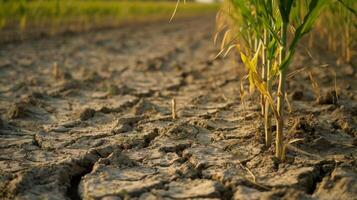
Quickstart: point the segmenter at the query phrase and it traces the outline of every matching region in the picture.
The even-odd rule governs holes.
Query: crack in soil
[[[94,164],[93,164],[89,166],[79,174],[71,177],[70,181],[70,185],[68,189],[67,190],[66,196],[70,199],[73,200],[81,200],[82,198],[81,199],[78,189],[79,191],[79,186],[80,182],[84,176],[92,171]]]
[[[78,190],[79,190],[79,185],[83,177],[88,174],[92,172],[94,166],[102,156],[98,151],[99,150],[92,150],[91,153],[95,153],[97,158],[94,162],[89,162],[89,164],[88,165],[83,167],[83,170],[78,173],[77,173],[70,178],[70,185],[67,190],[66,195],[69,199],[74,200],[79,200],[82,198],[81,197]],[[151,142],[152,141],[157,137],[159,136],[158,130],[154,129],[143,136],[142,146],[145,148],[149,146]],[[115,151],[111,151],[107,153],[107,157],[113,153]],[[134,148],[136,147],[132,146],[128,149]],[[114,144],[111,148],[115,148]]]
[[[21,84],[19,90],[12,90],[0,105],[0,111],[8,111],[11,105],[23,96],[34,90],[48,91],[49,98],[43,98],[35,105],[25,105],[24,111],[41,111],[43,118],[39,118],[36,113],[29,112],[26,118],[19,116],[8,122],[2,121],[0,147],[2,154],[0,165],[0,198],[18,199],[34,198],[63,199],[100,198],[112,195],[126,198],[137,197],[143,193],[151,193],[155,190],[163,190],[173,196],[184,193],[197,183],[209,183],[207,187],[214,191],[210,194],[193,189],[188,195],[212,198],[233,199],[235,194],[270,194],[275,197],[290,197],[287,189],[310,197],[319,194],[321,189],[331,191],[322,187],[330,176],[336,162],[326,161],[327,158],[338,158],[345,163],[355,160],[356,146],[345,147],[355,138],[348,134],[352,125],[353,116],[344,116],[339,106],[329,107],[313,104],[309,89],[303,90],[305,98],[290,101],[296,109],[296,115],[287,115],[287,129],[292,118],[317,113],[320,120],[306,124],[288,136],[294,138],[305,138],[304,145],[299,146],[302,150],[288,146],[287,163],[280,163],[271,158],[274,150],[261,147],[263,128],[256,125],[260,107],[252,105],[256,99],[250,98],[242,104],[237,95],[240,83],[237,77],[244,71],[235,71],[236,67],[229,63],[237,57],[211,60],[217,53],[215,47],[210,48],[209,29],[213,27],[208,19],[195,19],[183,23],[154,26],[98,32],[66,38],[59,37],[55,40],[28,42],[19,45],[4,46],[0,59],[9,60],[10,67],[2,68],[0,90],[5,92],[13,84]],[[59,62],[58,57],[66,60],[60,66],[69,76],[57,81],[47,67],[50,63]],[[79,120],[77,111],[89,106],[96,114],[77,125],[73,120]],[[297,76],[288,81],[291,89],[308,88],[304,76]],[[141,119],[126,122],[121,120],[113,134],[113,121],[133,115]],[[177,119],[171,119],[171,98],[177,101]],[[343,96],[347,91],[341,88],[342,104],[347,109],[351,101]],[[297,52],[299,64],[312,64],[305,61],[306,56]],[[102,184],[96,178],[102,178],[104,173],[108,174],[108,182]],[[79,191],[82,183],[93,183],[94,187],[84,186],[85,191]],[[134,191],[126,196],[120,192],[120,188]],[[347,189],[339,189],[331,192],[343,192],[355,195]],[[113,154],[121,150],[128,159]],[[43,51],[36,46],[47,46],[50,51]],[[248,187],[247,191],[240,191],[239,186]],[[320,151],[310,154],[312,147]],[[161,32],[167,27],[172,32]],[[150,170],[157,170],[157,174],[152,175]],[[316,74],[317,79],[327,78]],[[78,80],[69,77],[85,77]],[[154,196],[160,198],[160,191]],[[46,127],[56,127],[47,131]],[[317,164],[316,160],[326,160]],[[257,182],[251,181],[255,175]],[[175,182],[172,190],[170,182]],[[346,154],[355,156],[346,158]],[[104,169],[103,173],[95,169]],[[322,137],[326,140],[315,140]],[[129,165],[135,161],[137,165]],[[350,82],[352,89],[355,84]]]
[[[318,176],[313,179],[313,182],[310,188],[308,188],[307,194],[311,194],[311,195],[315,193],[318,187],[318,186],[322,181],[324,177],[332,175],[331,174],[331,173],[334,169],[336,165],[335,161],[327,163],[329,162],[318,164],[317,166],[318,174],[316,175]],[[333,167],[324,169],[323,165],[327,165],[326,164],[332,165]]]

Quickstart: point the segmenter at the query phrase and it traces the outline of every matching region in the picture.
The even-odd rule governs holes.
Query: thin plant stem
[[[262,80],[265,82],[267,82],[267,59],[266,52],[265,54],[267,47],[266,49],[267,37],[267,32],[265,28],[264,30],[264,35],[262,53]],[[262,116],[265,116],[265,99],[264,94],[261,94],[261,112]]]
[[[283,112],[284,108],[285,94],[286,69],[280,69],[279,74],[279,81],[277,97],[277,108],[278,116],[276,116],[277,123],[276,142],[276,157],[280,159],[284,158],[283,151],[283,146],[284,146],[283,141],[283,137],[284,117]],[[282,31],[282,45],[281,56],[281,60],[284,60],[286,55],[287,47],[287,22],[283,22]]]
[[[172,110],[172,119],[176,120],[175,119],[177,118],[176,109],[176,101],[173,97],[171,102]]]
[[[270,109],[270,105],[268,101],[266,101],[265,104],[264,121],[265,140],[266,146],[269,147],[271,146],[272,140],[271,124]],[[271,67],[271,63],[268,59],[267,64],[267,83],[266,81],[267,92],[271,94],[271,84],[270,73]]]
[[[351,60],[351,54],[349,42],[350,40],[349,28],[347,25],[345,28],[345,40],[346,56],[346,62],[350,62]]]
[[[270,107],[269,103],[265,98],[263,94],[262,95],[262,103],[261,101],[262,107],[262,113],[264,118],[264,122],[265,142],[266,146],[269,147],[271,146],[272,137],[271,132],[271,126],[270,111]],[[267,49],[266,45],[269,40],[270,39],[268,34],[267,33],[266,28],[264,31],[264,44],[262,53],[263,71],[262,76],[265,83],[266,83],[267,91],[270,95],[271,91],[270,86],[271,84],[269,79],[270,73],[270,69],[271,69],[270,65],[271,63],[268,58],[267,53],[266,54]]]

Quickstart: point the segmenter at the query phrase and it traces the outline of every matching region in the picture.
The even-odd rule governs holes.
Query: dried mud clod
[[[304,139],[306,143],[308,143],[313,141],[316,139],[318,139],[318,137],[315,133],[315,131],[318,126],[318,122],[312,117],[314,116],[310,116],[306,117],[300,117],[296,118],[292,127],[290,130],[291,134],[290,133],[287,139],[299,138]]]
[[[23,96],[9,108],[7,115],[9,119],[15,119],[28,117],[32,116],[33,118],[34,116],[39,117],[38,112],[42,112],[45,106],[41,100],[41,99],[45,98],[45,95],[39,92],[31,92],[30,94]]]
[[[139,117],[124,117],[119,119],[118,119],[112,130],[112,133],[116,134],[123,133],[130,131],[134,129],[136,124],[143,118]]]
[[[90,118],[94,117],[96,111],[95,110],[90,108],[87,108],[83,110],[80,114],[80,120],[83,121],[89,120]]]
[[[317,104],[322,105],[326,104],[330,104],[337,105],[338,103],[338,95],[336,91],[334,90],[332,90],[320,96],[317,100]]]
[[[31,116],[31,112],[30,107],[32,103],[31,102],[26,100],[22,100],[22,101],[17,102],[13,104],[10,108],[8,112],[8,118],[11,119],[15,119],[27,117]]]
[[[278,199],[287,200],[301,200],[299,199],[307,200],[311,200],[315,199],[310,196],[310,195],[305,193],[305,192],[298,189],[292,188],[281,188],[270,191],[261,191],[257,189],[244,186],[238,186],[236,191],[235,191],[232,199],[235,200],[249,200],[253,199],[256,200],[260,199],[269,200],[274,200]]]
[[[354,124],[352,119],[348,118],[338,118],[333,122],[333,126],[334,128],[342,130],[347,133],[351,135],[352,136],[357,137],[357,127],[356,125],[352,125]]]
[[[107,88],[108,94],[112,96],[119,95],[126,95],[134,93],[135,91],[134,89],[129,87],[126,85],[122,85],[119,87],[118,85],[114,84],[110,84]]]
[[[179,175],[182,178],[197,178],[201,175],[200,174],[199,170],[195,168],[195,166],[188,162],[183,163],[181,166],[176,169],[175,168],[175,173]]]
[[[310,132],[310,133],[315,131],[316,122],[312,119],[312,117],[307,118],[303,117],[299,117],[298,119],[297,117],[292,128],[294,130],[300,130],[306,132]]]
[[[334,120],[332,122],[332,127],[338,130],[341,130],[346,133],[354,137],[357,137],[357,126],[356,119],[354,114],[356,107],[354,106],[342,106],[338,109],[334,110],[334,113],[333,111],[332,116],[334,116]]]
[[[156,105],[145,99],[141,99],[138,103],[134,108],[134,114],[137,115],[143,115],[141,114],[156,112],[158,108],[157,107]]]
[[[165,135],[172,139],[180,139],[191,138],[195,138],[199,131],[199,130],[197,127],[186,122],[180,122],[182,123],[176,124],[165,131],[164,135]]]
[[[154,192],[158,194],[158,196],[167,197],[175,199],[190,199],[203,198],[209,199],[220,198],[223,196],[225,188],[222,184],[216,181],[209,180],[205,179],[196,179],[192,180],[186,179],[188,180],[183,180],[170,182],[167,186],[169,188],[166,190],[158,190]]]
[[[105,79],[99,74],[100,73],[93,71],[89,71],[91,72],[86,72],[88,73],[84,74],[84,78],[83,81],[87,83],[98,83],[102,81],[103,80]]]
[[[142,71],[157,71],[163,69],[165,63],[168,62],[171,52],[168,53],[164,55],[154,56],[152,56],[146,60],[140,59],[141,60],[137,60],[137,69],[141,70]]]
[[[116,149],[106,158],[100,158],[96,164],[113,165],[119,167],[133,167],[138,166],[138,162],[137,164],[134,160],[132,160],[127,156],[121,153],[121,150],[117,149]],[[94,171],[97,166],[95,164],[94,169]]]
[[[155,57],[147,61],[146,66],[147,64],[147,66],[146,70],[153,71],[159,70],[163,67],[163,63],[165,60],[165,58],[163,57]]]
[[[333,145],[329,140],[328,140],[324,137],[320,137],[318,138],[313,140],[311,144],[315,149],[320,150],[328,149],[334,146]]]
[[[76,89],[78,89],[83,85],[81,82],[74,79],[67,79],[69,80],[64,80],[60,81],[54,85],[53,89],[50,90],[46,93],[50,96],[55,97],[62,96],[66,96],[68,95]]]
[[[182,154],[183,151],[192,145],[192,144],[187,142],[183,142],[181,143],[164,144],[159,148],[159,151],[166,152],[164,153],[174,152],[178,154]]]

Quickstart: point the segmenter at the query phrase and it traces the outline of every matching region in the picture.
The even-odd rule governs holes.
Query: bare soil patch
[[[254,103],[257,99],[248,99],[242,104],[239,95],[240,80],[243,72],[235,56],[213,60],[218,51],[213,44],[214,18],[206,16],[183,20],[173,23],[161,23],[87,33],[5,45],[0,48],[0,150],[0,199],[178,199],[356,199],[357,195],[357,89],[357,75],[355,65],[337,66],[334,58],[326,52],[318,49],[312,52],[313,60],[304,51],[299,52],[293,64],[296,70],[302,67],[307,69],[288,80],[289,102],[285,112],[291,111],[286,120],[286,141],[301,137],[304,141],[290,145],[286,162],[282,163],[274,158],[273,149],[264,148],[262,122],[259,116],[259,108]],[[320,85],[320,98],[312,88],[307,71],[313,73]],[[173,120],[171,116],[171,98],[177,101],[177,119]],[[334,76],[330,69],[335,70],[338,90],[336,95]],[[315,66],[330,64],[328,69]]]

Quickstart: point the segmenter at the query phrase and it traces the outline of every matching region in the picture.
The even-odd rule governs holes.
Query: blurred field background
[[[168,22],[176,6],[176,1],[132,1],[110,0],[0,0],[0,42],[7,42],[46,35],[54,35],[65,32],[81,32],[96,29],[115,27],[125,24],[129,24],[133,22],[148,22],[162,20]],[[219,5],[216,3],[200,3],[189,1],[185,4],[181,3],[178,8],[175,20],[185,17],[213,13],[218,9]]]

